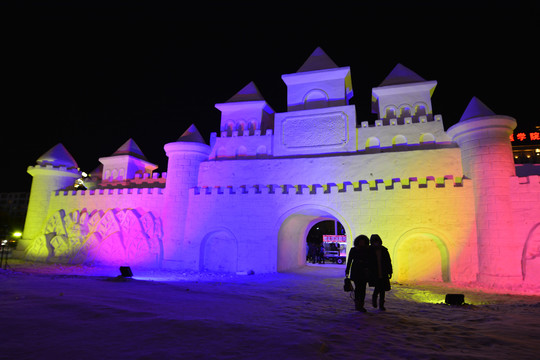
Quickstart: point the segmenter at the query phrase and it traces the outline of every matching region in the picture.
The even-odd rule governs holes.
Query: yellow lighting
[[[21,237],[22,235],[22,233],[20,232],[14,232],[13,235],[15,237]]]

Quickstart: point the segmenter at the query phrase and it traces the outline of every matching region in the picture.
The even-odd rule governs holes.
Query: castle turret
[[[349,101],[353,95],[350,67],[338,67],[335,63],[321,48],[317,48],[304,63],[296,73],[282,75],[283,80],[287,86],[287,113],[276,113],[274,124],[273,155],[278,156],[308,155],[317,154],[351,152],[356,151],[356,113],[354,105],[349,105]]]
[[[449,129],[448,133],[461,149],[461,153],[464,175],[473,180],[476,213],[479,267],[478,280],[483,283],[497,285],[519,281],[521,277],[521,264],[522,246],[513,240],[513,226],[510,187],[510,177],[515,175],[515,169],[509,137],[516,125],[515,119],[507,116],[497,115],[478,99],[473,98],[458,123]]]
[[[238,136],[244,136],[265,134],[268,129],[273,130],[273,110],[264,99],[260,93],[254,82],[250,82],[236,94],[224,103],[215,104],[215,107],[221,111],[221,123],[220,128],[222,137],[230,137],[234,134]]]
[[[120,181],[130,179],[134,179],[136,174],[147,174],[151,175],[154,170],[157,169],[157,165],[148,162],[145,156],[134,140],[130,138],[110,156],[99,158],[100,163],[103,164],[102,175],[102,181]]]
[[[165,219],[164,228],[164,260],[180,260],[178,254],[171,251],[182,252],[184,235],[186,214],[189,201],[189,189],[197,185],[198,181],[199,167],[201,162],[208,160],[210,152],[210,146],[207,145],[196,127],[192,124],[182,135],[176,142],[168,143],[164,147],[168,160],[167,178],[165,192],[165,213],[163,217]]]
[[[18,250],[25,250],[32,240],[39,235],[47,218],[50,198],[53,191],[59,190],[73,185],[75,180],[81,176],[76,161],[61,143],[59,143],[38,158],[35,166],[29,166],[27,171],[33,177],[28,209],[24,228],[23,237],[18,246]]]
[[[432,95],[437,83],[436,81],[427,81],[411,70],[401,64],[397,64],[394,68],[378,87],[372,89],[372,112],[378,114],[379,119],[387,121],[391,119],[398,119],[401,123],[406,118],[414,119],[414,122],[421,122],[420,117],[424,117],[425,121],[432,120],[433,116],[431,100]]]
[[[348,105],[353,95],[350,67],[338,67],[332,59],[319,47],[309,56],[309,57],[299,69],[296,73],[282,75],[283,80],[287,86],[287,99],[288,111],[323,108]]]

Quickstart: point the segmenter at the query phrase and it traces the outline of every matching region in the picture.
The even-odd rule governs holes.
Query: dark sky
[[[376,119],[370,111],[371,89],[379,84],[397,63],[402,63],[427,80],[438,80],[433,100],[434,114],[442,114],[446,129],[457,122],[472,96],[477,96],[496,113],[513,116],[518,120],[518,128],[528,131],[538,124],[537,105],[539,14],[537,1],[487,2],[483,5],[454,1],[444,7],[438,2],[398,2],[376,1],[364,6],[365,1],[285,2],[263,2],[200,1],[194,4],[179,0],[175,6],[153,1],[110,1],[30,2],[0,2],[1,60],[1,145],[3,168],[0,192],[29,191],[32,178],[25,171],[40,155],[59,142],[64,144],[84,171],[90,172],[99,164],[97,158],[110,155],[131,136],[150,160],[160,166],[158,171],[166,171],[167,160],[162,145],[177,139],[192,122],[206,139],[219,129],[220,113],[213,104],[225,101],[252,80],[276,112],[286,111],[286,89],[280,75],[295,72],[318,45],[339,65],[351,67],[355,97],[350,101],[357,106],[357,122]]]

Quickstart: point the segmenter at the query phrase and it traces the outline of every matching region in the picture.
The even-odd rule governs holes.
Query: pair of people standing
[[[346,268],[346,275],[354,282],[355,288],[355,308],[359,311],[365,312],[364,303],[367,283],[374,288],[372,300],[373,307],[378,308],[383,311],[386,310],[384,306],[385,300],[385,292],[390,290],[390,284],[389,280],[392,276],[393,271],[390,256],[386,247],[382,246],[382,240],[379,235],[374,234],[369,238],[365,235],[358,236],[354,241],[354,247],[350,250]]]

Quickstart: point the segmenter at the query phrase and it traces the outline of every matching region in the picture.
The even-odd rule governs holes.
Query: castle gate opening
[[[303,205],[290,210],[280,217],[277,226],[277,236],[278,240],[277,247],[277,271],[286,271],[301,267],[306,265],[306,261],[307,245],[306,241],[308,233],[312,226],[322,221],[329,220],[339,221],[343,226],[348,238],[351,231],[347,221],[342,216],[332,209],[320,206],[312,205]]]

